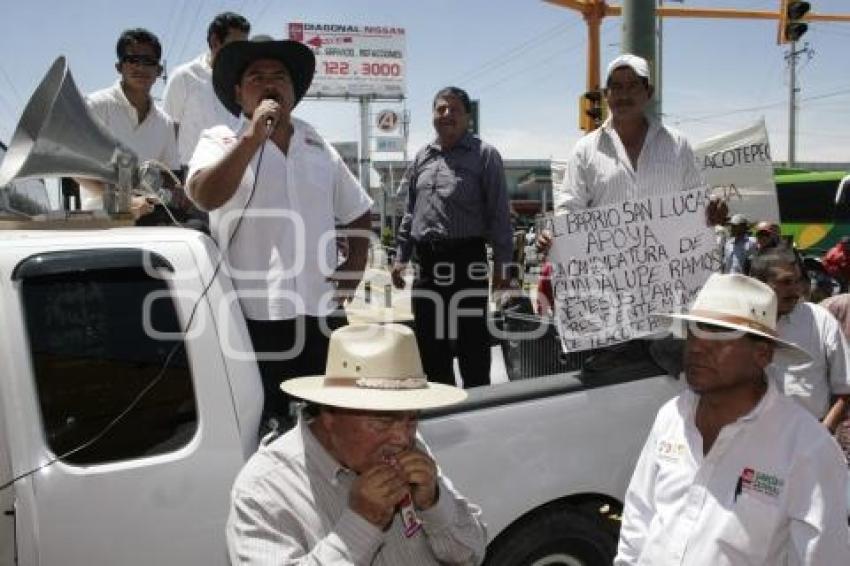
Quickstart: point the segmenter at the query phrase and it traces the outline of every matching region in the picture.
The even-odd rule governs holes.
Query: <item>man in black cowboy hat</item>
[[[223,104],[233,115],[244,114],[245,120],[236,132],[223,125],[204,131],[190,162],[187,189],[191,199],[201,208],[210,212],[211,233],[224,250],[260,365],[265,391],[264,418],[289,419],[287,401],[278,388],[282,378],[321,373],[325,365],[329,330],[345,323],[340,304],[355,290],[365,266],[368,242],[366,237],[351,237],[348,259],[337,268],[336,225],[363,234],[370,229],[369,214],[372,201],[351,174],[338,154],[309,124],[292,116],[292,111],[305,94],[314,74],[315,59],[309,47],[295,41],[236,41],[222,47],[213,66],[213,88]]]

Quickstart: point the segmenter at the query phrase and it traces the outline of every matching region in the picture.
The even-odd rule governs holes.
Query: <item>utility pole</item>
[[[798,110],[797,99],[801,89],[797,86],[797,75],[796,70],[798,58],[802,55],[807,55],[810,59],[813,55],[813,51],[807,42],[802,48],[797,50],[797,42],[795,41],[790,43],[790,49],[785,57],[789,65],[789,119],[788,150],[787,167],[793,168],[796,161],[796,147],[797,113]]]
[[[650,82],[655,86],[659,78],[660,70],[657,65],[656,48],[657,44],[656,27],[656,0],[625,0],[622,7],[622,49],[624,53],[631,53],[644,58],[649,62],[651,73]],[[659,118],[661,113],[660,96],[651,101],[648,112]]]
[[[656,16],[661,17],[731,19],[779,20],[780,43],[786,42],[789,33],[800,33],[805,22],[850,22],[850,14],[825,14],[808,12],[809,3],[798,0],[779,0],[780,10],[765,10],[714,8],[674,7],[659,4],[655,12],[648,12],[647,4],[654,0],[625,0],[622,7],[608,4],[606,0],[543,0],[543,1],[579,12],[585,19],[588,30],[587,65],[587,93],[599,90],[599,29],[604,18],[611,16],[622,16],[626,18],[625,12],[627,8],[633,12],[637,18],[646,17],[652,19]],[[645,57],[652,65],[653,73],[660,73],[660,61],[654,54],[651,56],[639,46],[631,43],[631,38],[636,28],[640,28],[642,24],[628,23],[624,21],[623,40],[623,49]],[[660,85],[661,77],[655,75],[654,80]],[[643,31],[647,38],[655,33]],[[660,115],[661,107],[659,102],[656,110]],[[786,27],[788,22],[792,24],[790,29]],[[657,98],[660,102],[660,87]],[[807,8],[801,12],[803,5]]]

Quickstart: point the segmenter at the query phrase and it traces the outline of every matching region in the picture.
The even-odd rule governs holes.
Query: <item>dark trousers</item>
[[[452,240],[439,244],[416,244],[416,259],[419,269],[413,284],[412,303],[418,345],[424,370],[429,380],[454,386],[453,357],[457,355],[464,388],[489,384],[490,366],[490,338],[487,326],[488,290],[488,278],[486,250],[483,240]]]
[[[293,319],[268,321],[246,319],[247,326],[258,361],[264,392],[264,403],[261,433],[276,427],[269,423],[272,419],[285,428],[289,428],[295,420],[290,408],[291,398],[280,389],[280,384],[290,378],[311,375],[321,375],[325,372],[330,332],[347,324],[344,311],[340,309],[327,317],[317,317],[303,316]],[[272,355],[275,359],[263,359]]]

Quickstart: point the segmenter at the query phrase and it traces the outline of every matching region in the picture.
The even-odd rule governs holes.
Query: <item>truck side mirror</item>
[[[678,379],[680,375],[684,370],[684,362],[685,340],[674,336],[671,334],[664,337],[650,341],[649,350],[650,355],[656,364],[674,378]]]

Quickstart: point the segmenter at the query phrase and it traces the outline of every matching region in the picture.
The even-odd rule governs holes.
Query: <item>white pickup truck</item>
[[[215,269],[220,253],[211,239],[197,232],[175,228],[117,228],[98,230],[0,230],[0,565],[55,566],[212,565],[228,563],[223,532],[231,484],[238,470],[256,448],[262,391],[244,322],[228,276]],[[634,462],[658,408],[682,387],[651,360],[647,343],[638,341],[590,357],[576,370],[479,388],[461,405],[423,415],[421,429],[443,469],[465,495],[482,507],[489,534],[488,565],[558,564],[594,566],[612,561],[622,499]],[[188,333],[180,334],[193,317]]]

